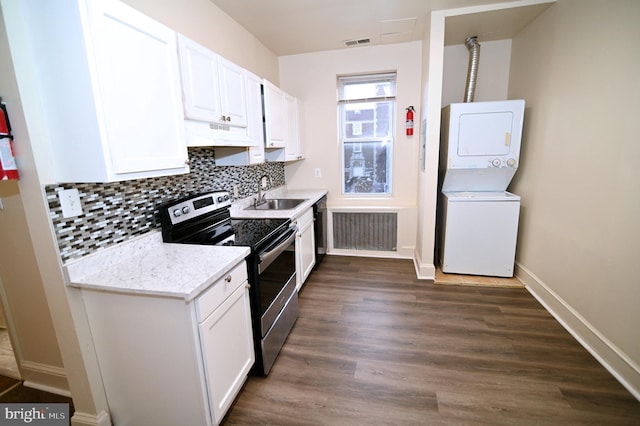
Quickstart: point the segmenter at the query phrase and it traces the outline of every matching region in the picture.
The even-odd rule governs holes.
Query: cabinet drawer
[[[222,278],[218,280],[196,300],[196,311],[198,322],[201,322],[219,306],[239,287],[247,282],[247,271],[245,262],[243,261],[237,265],[227,273]]]

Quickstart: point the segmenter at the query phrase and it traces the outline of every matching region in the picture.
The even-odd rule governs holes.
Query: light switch
[[[78,216],[83,213],[79,193],[77,189],[67,189],[58,191],[58,196],[61,204],[62,214],[64,218],[68,218]]]
[[[315,168],[314,170],[314,174],[316,178],[320,178],[321,176],[321,169],[319,168]]]
[[[2,201],[2,198],[0,198],[0,210],[4,209]]]

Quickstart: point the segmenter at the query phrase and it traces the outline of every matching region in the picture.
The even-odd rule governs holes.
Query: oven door
[[[292,226],[276,240],[259,252],[257,257],[259,278],[258,276],[260,314],[261,336],[264,337],[272,327],[282,309],[295,291],[296,283],[295,242],[298,227]]]

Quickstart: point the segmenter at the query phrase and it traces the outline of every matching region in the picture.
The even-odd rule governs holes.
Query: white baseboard
[[[30,361],[21,361],[20,366],[21,372],[23,377],[25,386],[69,397],[71,396],[69,389],[65,368],[48,365]]]
[[[414,266],[416,273],[418,279],[423,280],[430,280],[435,281],[436,267],[433,263],[423,264],[419,255],[416,251],[413,258]]]
[[[327,253],[328,255],[360,257],[377,258],[409,259],[411,259],[411,251],[406,251],[402,252],[398,251],[391,252],[383,251],[353,250],[343,249],[337,249],[333,248]]]
[[[107,412],[103,411],[97,414],[93,414],[83,413],[76,411],[71,418],[71,426],[111,426],[111,422],[109,414]]]
[[[21,367],[25,377],[24,386],[72,398],[71,392],[68,389],[68,385],[65,368],[47,365],[29,361],[22,361]],[[71,419],[71,426],[111,426],[111,421],[109,413],[103,410],[96,414],[75,411]]]
[[[23,386],[39,390],[46,392],[55,394],[71,398],[71,393],[67,390],[38,383],[32,382],[28,380],[23,381]]]
[[[636,399],[640,400],[640,367],[621,350],[604,336],[583,317],[540,279],[525,267],[516,263],[515,275],[524,283],[526,288],[564,328],[622,384]]]

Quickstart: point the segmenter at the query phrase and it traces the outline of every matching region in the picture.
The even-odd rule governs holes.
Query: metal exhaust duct
[[[465,44],[470,53],[467,79],[465,93],[464,102],[473,102],[475,93],[475,89],[477,77],[480,51],[480,45],[477,41],[477,36],[467,37]]]

